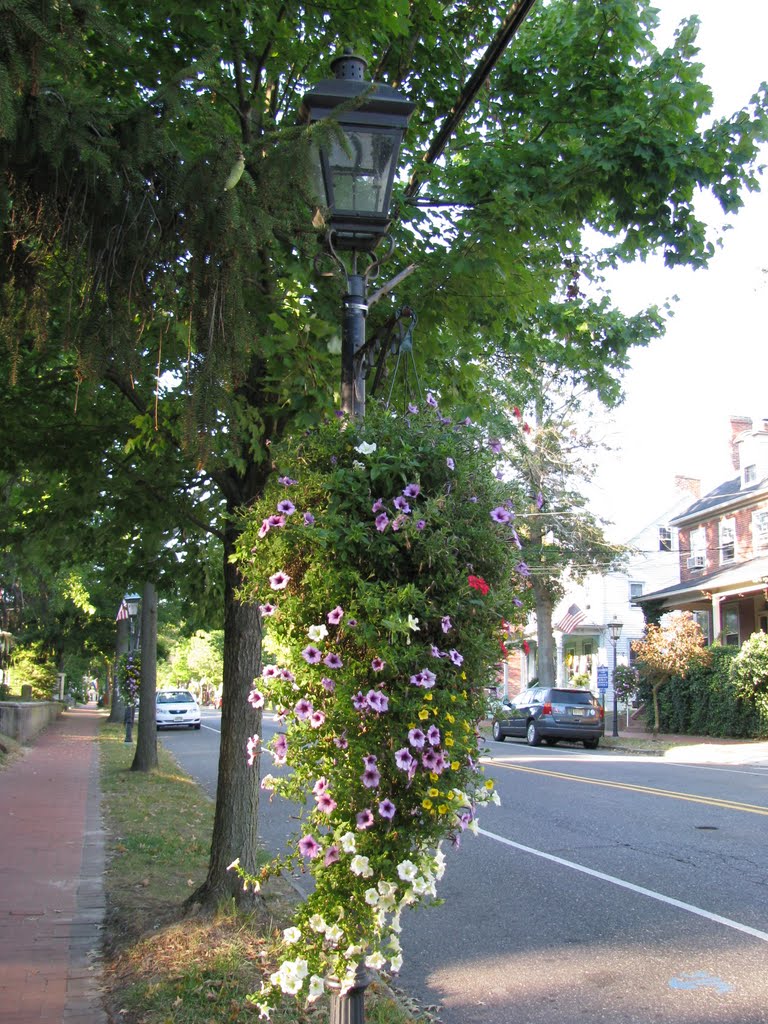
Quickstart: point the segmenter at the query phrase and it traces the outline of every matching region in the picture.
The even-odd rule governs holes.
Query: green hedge
[[[727,738],[768,738],[768,713],[753,700],[740,697],[732,666],[739,649],[715,645],[711,648],[712,660],[708,666],[695,669],[687,677],[671,679],[659,692],[660,732]],[[650,686],[642,683],[639,688],[641,699],[646,703],[646,720],[650,724],[653,716]]]

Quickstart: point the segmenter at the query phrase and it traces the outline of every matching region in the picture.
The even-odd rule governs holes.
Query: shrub
[[[768,719],[768,633],[756,632],[744,643],[731,665],[731,676],[739,696],[745,700],[754,703],[763,718]]]
[[[271,757],[291,773],[265,777],[262,786],[306,806],[297,851],[271,869],[300,861],[313,874],[316,886],[285,935],[289,952],[258,1002],[263,1011],[283,992],[315,999],[330,978],[339,978],[342,993],[352,985],[358,966],[400,968],[399,920],[402,908],[430,899],[443,872],[442,839],[458,842],[464,829],[477,829],[477,806],[495,798],[494,787],[478,763],[478,724],[486,712],[486,688],[495,683],[502,639],[511,624],[523,622],[530,594],[513,524],[511,487],[496,480],[494,455],[474,428],[413,414],[408,421],[378,413],[360,424],[335,420],[279,448],[274,455],[280,472],[246,522],[237,555],[244,583],[241,597],[259,602],[266,627],[265,648],[274,658],[249,698],[256,707],[273,701],[286,728],[269,744]],[[256,762],[258,736],[249,742],[250,760]],[[242,874],[246,884],[261,882]]]

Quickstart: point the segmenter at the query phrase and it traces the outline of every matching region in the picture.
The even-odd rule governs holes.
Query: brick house
[[[671,521],[679,536],[679,583],[641,596],[634,603],[643,608],[651,604],[665,611],[677,609],[691,611],[710,643],[715,641],[740,647],[755,631],[768,632],[768,420],[754,421],[745,417],[731,417],[731,459],[736,475],[702,497]]]

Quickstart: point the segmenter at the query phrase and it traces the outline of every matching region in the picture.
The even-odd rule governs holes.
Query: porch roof
[[[663,601],[668,609],[679,608],[709,600],[713,594],[745,594],[768,588],[768,556],[763,556],[739,563],[654,592],[645,594],[633,600],[632,604],[639,606],[649,602]]]

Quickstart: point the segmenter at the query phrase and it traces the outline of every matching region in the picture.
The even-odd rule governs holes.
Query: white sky
[[[736,414],[768,419],[768,352],[766,318],[768,311],[768,169],[763,177],[763,192],[749,196],[742,211],[726,220],[715,202],[698,207],[707,222],[718,228],[724,221],[732,226],[708,270],[665,269],[661,261],[622,269],[609,280],[613,298],[628,314],[676,295],[680,298],[664,338],[645,349],[634,351],[625,381],[626,401],[600,431],[614,451],[603,459],[592,502],[593,512],[615,523],[618,538],[627,539],[672,504],[672,481],[676,474],[702,479],[702,494],[734,475],[729,461],[730,415]],[[657,0],[662,22],[659,44],[664,46],[681,19],[694,12],[701,18],[699,59],[705,66],[704,77],[715,95],[714,117],[729,115],[745,104],[768,74],[768,4],[762,0]],[[763,161],[768,166],[768,146]]]

